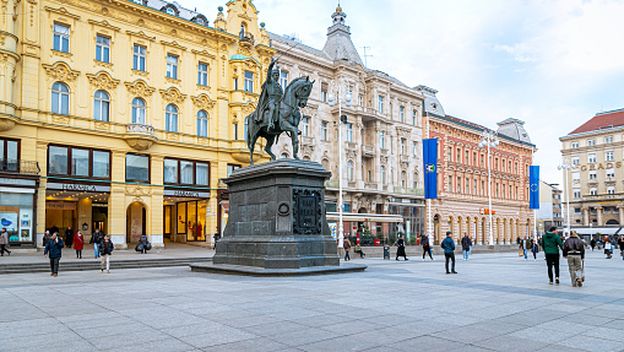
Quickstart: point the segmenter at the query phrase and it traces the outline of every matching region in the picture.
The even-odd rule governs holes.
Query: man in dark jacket
[[[49,255],[51,272],[51,276],[55,277],[58,276],[59,263],[62,256],[62,249],[64,246],[63,240],[59,237],[58,232],[55,232],[47,243],[44,251],[44,255]]]
[[[585,250],[585,244],[579,237],[575,231],[572,231],[569,238],[564,242],[563,249],[563,256],[567,258],[572,284],[573,287],[582,287],[584,277],[582,261],[584,260]]]
[[[102,273],[105,269],[107,273],[110,273],[110,257],[114,249],[114,246],[108,235],[103,237],[102,241],[99,246],[100,246],[101,264],[100,266]]]
[[[465,232],[464,235],[461,241],[463,255],[463,259],[466,261],[469,260],[470,253],[472,245],[472,241]]]
[[[562,241],[557,231],[556,227],[551,227],[542,237],[542,246],[545,256],[547,264],[549,280],[549,284],[552,285],[553,283],[553,266],[555,271],[555,282],[557,285],[560,283],[559,276],[559,266],[560,254],[559,250],[562,249],[563,245]]]
[[[94,258],[99,258],[100,256],[99,246],[101,243],[104,235],[103,234],[100,230],[101,229],[98,229],[92,234],[90,243],[93,243],[94,254]]]
[[[74,234],[71,226],[68,226],[65,231],[64,242],[67,247],[70,248],[72,247],[73,240],[73,236]]]
[[[447,230],[446,234],[446,238],[441,242],[441,247],[444,251],[445,259],[445,266],[447,274],[458,274],[455,270],[455,258],[454,253],[455,247],[455,243],[452,237],[452,232]],[[451,271],[449,271],[449,261],[452,261]]]

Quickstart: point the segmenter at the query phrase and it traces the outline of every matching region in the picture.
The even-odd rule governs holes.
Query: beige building
[[[571,166],[567,171],[567,191],[570,196],[570,208],[571,226],[576,227],[592,227],[596,230],[602,227],[613,227],[617,228],[624,224],[624,170],[623,166],[624,154],[624,109],[599,113],[567,135],[561,138],[563,162]]]
[[[333,173],[327,185],[327,198],[329,202],[337,203],[338,185],[339,147],[343,149],[343,172],[345,223],[345,233],[360,231],[363,226],[369,227],[372,234],[393,232],[400,228],[396,223],[403,223],[403,229],[410,237],[422,232],[423,197],[422,188],[422,114],[423,96],[419,91],[384,73],[365,67],[357,50],[351,40],[350,29],[346,24],[346,13],[339,6],[331,16],[331,25],[328,29],[326,42],[322,50],[316,49],[287,36],[271,34],[272,47],[277,50],[283,86],[296,77],[307,75],[316,81],[312,94],[299,127],[301,131],[300,158],[321,162],[325,168]],[[292,156],[290,139],[283,135],[278,144],[272,148],[275,154],[282,157]],[[339,110],[338,101],[339,95],[342,111],[347,119],[343,126],[344,145],[338,143]],[[327,216],[335,221],[337,215],[333,212]]]
[[[3,0],[0,4],[0,203],[0,215],[10,231],[12,245],[34,246],[46,228],[80,228],[88,238],[97,227],[111,235],[114,243],[122,248],[136,241],[141,234],[147,234],[156,247],[166,242],[210,241],[225,217],[218,201],[219,180],[248,160],[244,140],[244,116],[252,110],[273,51],[269,46],[269,33],[257,21],[257,10],[250,0],[228,0],[226,10],[215,8],[216,18],[210,23],[206,15],[160,0],[45,0],[35,1]]]

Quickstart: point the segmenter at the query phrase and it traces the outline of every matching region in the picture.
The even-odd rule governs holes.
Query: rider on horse
[[[261,123],[265,123],[268,125],[267,129],[271,131],[274,127],[274,122],[279,112],[279,104],[283,95],[283,90],[279,82],[280,74],[279,67],[275,67],[277,61],[276,59],[272,59],[267,72],[267,78],[262,87],[262,92],[258,102],[258,111],[262,113],[256,114],[256,122]],[[264,112],[268,110],[265,114]]]

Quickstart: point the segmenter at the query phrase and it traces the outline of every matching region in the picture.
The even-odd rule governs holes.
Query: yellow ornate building
[[[257,10],[250,0],[230,0],[224,9],[220,6],[213,23],[202,14],[159,0],[0,0],[0,215],[3,226],[9,228],[12,244],[33,247],[46,229],[57,227],[62,231],[67,226],[82,229],[88,240],[97,227],[110,235],[117,246],[126,247],[145,232],[156,246],[162,246],[166,241],[211,241],[223,220],[218,199],[219,180],[248,160],[244,144],[244,116],[254,109],[266,66],[272,55],[267,31],[257,21]]]

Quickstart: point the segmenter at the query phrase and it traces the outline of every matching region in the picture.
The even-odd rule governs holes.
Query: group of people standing
[[[51,276],[55,277],[58,276],[59,264],[62,257],[62,249],[65,247],[69,248],[73,247],[76,253],[76,259],[82,259],[82,253],[84,246],[84,236],[80,230],[73,234],[70,225],[65,231],[65,240],[60,236],[57,229],[46,230],[43,240],[44,250],[44,255],[48,255],[50,262],[50,266]],[[101,258],[100,267],[102,272],[110,273],[110,258],[114,249],[114,245],[109,236],[104,234],[98,229],[93,234],[90,241],[93,245],[94,251],[94,258]]]

